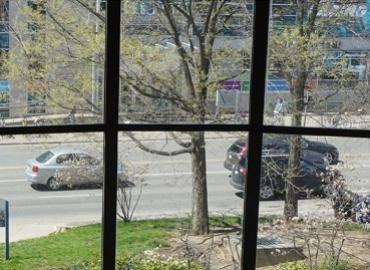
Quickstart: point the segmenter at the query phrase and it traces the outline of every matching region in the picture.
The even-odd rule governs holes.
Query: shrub
[[[354,267],[350,266],[347,262],[340,261],[336,261],[330,260],[324,262],[319,266],[317,270],[354,270]]]
[[[203,268],[199,266],[192,262],[185,259],[178,259],[159,255],[155,255],[154,253],[147,253],[143,256],[129,257],[122,257],[117,260],[117,268],[120,270],[202,270]]]
[[[128,256],[122,256],[117,259],[116,265],[116,269],[123,270],[202,270],[202,267],[192,262],[185,259],[176,259],[171,257],[167,257],[148,252],[143,254],[145,255],[132,257]],[[66,269],[68,270],[100,270],[100,260],[95,262],[85,262],[79,263]]]
[[[96,261],[92,262],[86,262],[78,263],[74,265],[67,268],[67,270],[100,270],[101,268],[101,262],[99,261]]]
[[[290,262],[288,263],[284,263],[280,265],[279,264],[278,270],[310,270],[310,269],[306,263],[302,262]]]
[[[302,262],[294,262],[284,263],[280,265],[279,264],[278,270],[352,270],[356,269],[356,267],[346,262],[340,261],[327,260],[323,262],[317,267],[310,268],[306,263]]]

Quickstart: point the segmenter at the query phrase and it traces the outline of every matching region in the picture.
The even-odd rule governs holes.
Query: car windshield
[[[48,151],[44,153],[37,157],[36,160],[41,163],[44,163],[51,159],[54,155],[51,151]]]

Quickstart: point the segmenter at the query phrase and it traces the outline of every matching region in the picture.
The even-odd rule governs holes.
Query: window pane
[[[9,201],[10,209],[10,254],[11,260],[5,261],[4,256],[0,256],[0,269],[82,269],[84,264],[97,263],[100,258],[101,243],[102,193],[103,167],[103,135],[98,133],[64,134],[1,136],[0,141],[0,199]],[[95,158],[99,163],[91,164],[73,159],[62,164],[58,163],[57,159],[62,156],[73,156],[83,153]],[[5,250],[3,229],[1,226],[0,241],[0,249]],[[0,226],[2,223],[0,214]]]
[[[133,263],[132,267],[145,268],[142,264],[149,264],[149,260],[160,269],[170,268],[167,264],[174,264],[174,260],[186,265],[187,260],[193,264],[203,266],[205,270],[208,264],[213,269],[219,269],[226,265],[230,265],[231,269],[240,269],[241,225],[241,219],[243,204],[241,193],[242,184],[239,180],[245,177],[245,167],[237,167],[238,181],[231,181],[232,168],[240,163],[245,153],[245,133],[208,132],[204,133],[135,132],[129,134],[120,132],[119,158],[127,172],[128,184],[118,190],[117,251],[117,257],[122,266],[126,266],[130,258]],[[210,234],[195,236],[194,233],[202,234],[205,227],[201,225],[203,221],[209,224]],[[193,139],[195,149],[193,154],[187,152],[191,147],[190,143]],[[198,216],[198,224],[190,217]],[[205,157],[201,150],[205,148]],[[207,218],[205,209],[209,209]],[[206,178],[206,184],[201,184]],[[197,269],[194,265],[191,269]]]
[[[7,33],[3,34],[5,33],[0,33],[0,49],[8,49],[9,47],[9,34]]]
[[[289,269],[287,261],[300,269],[327,269],[330,265],[347,269],[365,268],[368,261],[367,257],[370,248],[366,244],[370,239],[367,225],[370,220],[370,182],[368,178],[369,171],[368,160],[370,145],[370,139],[347,138],[312,136],[301,136],[266,134],[264,138],[262,161],[262,174],[260,190],[260,203],[259,226],[257,253],[257,267],[269,266],[273,269]]]
[[[226,2],[216,1],[215,7],[211,9],[212,1],[165,1],[161,2],[150,0],[144,1],[124,1],[122,24],[120,111],[120,122],[151,123],[244,123],[248,121],[250,69],[250,57],[252,38],[253,7],[248,3],[247,8],[243,1]],[[212,21],[206,18],[213,17]]]
[[[280,125],[368,129],[369,99],[369,88],[368,84],[369,68],[369,42],[370,24],[368,6],[368,1],[307,1],[300,5],[295,1],[283,1],[279,3],[273,1],[272,8],[269,45],[268,79],[266,88],[265,105],[265,124]]]
[[[8,81],[8,99],[6,112],[0,112],[5,121],[5,126],[71,124],[98,123],[103,122],[103,99],[105,28],[105,10],[95,6],[95,1],[90,1],[89,6],[84,6],[74,1],[62,1],[28,0],[21,3],[14,1],[0,1],[0,14],[5,11],[9,16],[0,22],[0,48],[6,49],[0,63],[0,80]],[[6,4],[10,8],[1,8]],[[13,31],[9,31],[8,23]]]

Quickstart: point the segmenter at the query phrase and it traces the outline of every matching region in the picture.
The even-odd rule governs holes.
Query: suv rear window
[[[51,151],[48,151],[44,153],[37,157],[36,160],[41,163],[44,163],[51,159],[54,155]]]
[[[237,140],[239,141],[235,141],[229,148],[229,151],[239,153],[244,146],[246,145],[246,141],[241,140]]]

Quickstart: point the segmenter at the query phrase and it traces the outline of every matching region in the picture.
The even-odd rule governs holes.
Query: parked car
[[[307,150],[319,153],[325,156],[328,161],[331,165],[337,164],[339,160],[339,154],[338,150],[334,145],[327,143],[310,140],[306,139],[307,138],[302,138],[301,142],[301,146],[303,150]],[[268,149],[282,149],[289,152],[290,135],[271,135],[265,137],[264,147]]]
[[[339,153],[337,148],[331,144],[309,140],[302,137],[302,148],[303,152],[307,150],[319,153],[325,156],[329,163],[333,165],[338,163],[339,159]],[[246,153],[248,140],[247,138],[242,138],[237,140],[229,147],[227,151],[227,155],[226,159],[224,163],[224,167],[229,170],[232,170],[233,165],[237,163],[244,154]],[[289,152],[289,143],[290,135],[268,135],[263,138],[263,149],[270,150],[274,149],[281,150],[285,152]]]
[[[262,171],[259,195],[261,199],[266,200],[274,198],[278,195],[282,195],[284,191],[288,164],[289,155],[283,151],[279,150],[263,150],[262,159]],[[301,155],[300,164],[296,180],[295,187],[298,193],[305,195],[307,198],[307,194],[315,194],[319,195],[323,194],[324,187],[321,179],[321,175],[326,173],[328,162],[321,154],[311,151],[304,151]],[[245,154],[233,167],[230,177],[230,185],[239,191],[237,192],[243,192],[245,187],[245,181],[248,167],[246,160],[247,156]]]
[[[27,162],[25,173],[28,181],[34,184],[45,185],[50,190],[57,190],[64,186],[74,186],[90,184],[93,185],[103,185],[103,162],[84,151],[78,149],[68,148],[58,148],[46,151],[37,157],[29,160]],[[123,171],[123,166],[119,164],[118,173],[118,178],[121,183],[127,181],[125,173]]]

